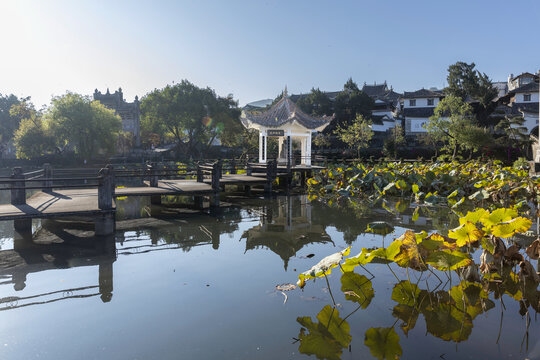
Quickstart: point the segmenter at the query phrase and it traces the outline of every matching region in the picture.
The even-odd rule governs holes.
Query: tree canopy
[[[439,141],[446,144],[444,149],[452,152],[453,159],[460,149],[465,150],[476,151],[486,144],[490,141],[490,135],[486,130],[477,126],[472,107],[466,103],[459,97],[453,95],[449,95],[440,101],[434,111],[434,115],[429,118],[426,128],[430,137],[435,141]]]
[[[353,148],[357,150],[358,158],[360,155],[361,150],[368,147],[370,141],[373,136],[373,131],[371,128],[371,121],[358,114],[352,123],[347,126],[343,126],[339,125],[338,126],[334,133],[341,141]]]
[[[13,138],[15,132],[19,126],[21,119],[18,115],[10,113],[12,106],[20,104],[21,102],[25,102],[30,103],[30,97],[20,99],[16,96],[12,94],[8,95],[4,95],[0,94],[0,141],[4,146],[8,142]]]
[[[485,126],[496,125],[490,123],[489,115],[494,111],[497,105],[493,100],[497,98],[498,92],[494,87],[492,82],[486,74],[475,69],[475,63],[468,64],[461,61],[449,66],[447,79],[448,83],[448,87],[444,90],[447,95],[451,95],[459,98],[464,101],[473,101],[475,114],[480,125]]]
[[[311,92],[307,95],[300,97],[297,103],[298,105],[305,113],[319,116],[328,115],[332,115],[333,111],[333,104],[328,95],[319,89],[312,88]]]
[[[328,131],[332,131],[338,127],[342,127],[355,121],[358,115],[360,115],[365,118],[370,118],[374,102],[372,98],[358,88],[357,84],[350,78],[344,85],[344,88],[336,97],[334,104],[335,119],[332,125],[327,127]]]
[[[211,88],[200,88],[186,80],[182,80],[179,84],[169,85],[162,89],[157,89],[146,95],[141,102],[142,119],[141,124],[144,131],[159,134],[162,138],[171,137],[177,145],[178,149],[188,156],[200,157],[203,151],[208,149],[214,140],[222,135],[229,141],[233,141],[231,134],[238,133],[242,126],[239,120],[240,110],[232,97],[218,97]]]
[[[114,153],[119,134],[121,130],[121,118],[114,111],[107,108],[98,101],[92,101],[89,97],[69,92],[64,95],[53,98],[51,106],[44,115],[45,126],[50,133],[54,138],[57,146],[63,147],[67,144],[71,144],[76,154],[83,155],[89,157],[99,154],[109,154]]]

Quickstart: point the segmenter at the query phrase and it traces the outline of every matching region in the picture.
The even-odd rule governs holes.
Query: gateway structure
[[[282,164],[293,165],[292,147],[293,141],[300,141],[301,157],[300,164],[306,166],[311,166],[311,147],[312,133],[322,131],[330,122],[334,116],[327,116],[319,117],[306,114],[289,98],[286,88],[281,99],[267,110],[263,112],[249,111],[243,111],[241,118],[243,125],[247,128],[257,129],[259,132],[259,163],[265,163],[268,159],[267,149],[268,137],[276,137],[278,141],[278,162]]]

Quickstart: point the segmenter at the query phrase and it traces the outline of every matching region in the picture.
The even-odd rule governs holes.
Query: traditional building
[[[507,82],[508,87],[508,91],[511,91],[533,82],[538,79],[538,75],[533,74],[531,73],[526,72],[514,77],[513,73],[509,75]]]
[[[396,121],[395,116],[398,108],[399,100],[402,95],[393,91],[392,87],[388,88],[386,81],[382,84],[378,85],[377,84],[371,85],[364,84],[361,90],[374,100],[374,105],[372,111],[372,130],[377,134],[386,134],[388,131],[396,126]]]
[[[427,132],[425,125],[429,122],[429,118],[434,114],[434,110],[440,101],[444,96],[443,92],[436,89],[423,89],[412,92],[405,92],[400,100],[402,109],[401,112],[404,122],[405,132],[405,136],[410,136],[419,135]]]
[[[123,97],[122,89],[120,88],[111,95],[108,88],[106,93],[104,95],[96,89],[93,95],[94,100],[100,101],[104,106],[115,111],[122,119],[122,123],[123,131],[133,134],[134,146],[139,148],[141,144],[140,131],[140,104],[137,96],[135,96],[134,102],[130,103],[126,102]]]
[[[294,141],[300,141],[301,157],[300,164],[310,166],[311,164],[311,152],[312,132],[321,131],[330,123],[334,116],[327,116],[319,117],[308,115],[301,110],[288,96],[285,88],[282,98],[268,110],[263,112],[251,111],[243,110],[241,118],[243,125],[247,128],[257,129],[259,132],[259,162],[264,163],[268,160],[267,147],[269,137],[277,138],[278,142],[278,154],[277,158],[280,163],[294,164],[292,154],[293,150],[292,146]]]

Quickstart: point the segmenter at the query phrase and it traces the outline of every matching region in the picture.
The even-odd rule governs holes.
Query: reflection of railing
[[[37,295],[22,297],[11,296],[9,297],[0,298],[0,306],[5,304],[5,307],[0,307],[0,311],[8,310],[30,306],[37,305],[46,304],[68,299],[79,298],[86,298],[100,295],[99,291],[97,293],[74,295],[74,292],[78,292],[91,289],[98,289],[100,286],[94,285],[95,286],[90,286],[75,288],[60,290]],[[57,294],[61,294],[61,297],[43,301],[38,301],[27,303],[19,304],[19,302],[26,300],[33,299],[37,299]]]

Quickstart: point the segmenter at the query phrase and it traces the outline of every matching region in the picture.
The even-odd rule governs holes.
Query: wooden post
[[[200,162],[197,162],[197,182],[202,182],[204,181],[204,177],[203,172],[200,165]]]
[[[109,164],[105,167],[109,170],[109,175],[111,179],[111,182],[112,196],[114,199],[116,184],[116,182],[114,168],[111,164]]]
[[[267,162],[266,177],[266,182],[264,190],[266,195],[270,195],[272,191],[272,184],[276,176],[277,170],[277,160],[274,159]]]
[[[306,183],[306,171],[302,170],[301,170],[300,177],[301,175],[301,187],[305,187]]]
[[[108,210],[108,212],[96,215],[94,219],[95,231],[95,236],[107,236],[113,234],[115,230],[115,225],[113,209],[113,195],[114,189],[112,169],[107,167],[100,170],[98,174],[99,175],[98,196],[98,208],[101,210]]]
[[[210,206],[216,208],[214,207],[219,207],[220,203],[220,197],[219,199],[220,193],[220,166],[219,162],[215,162],[212,167],[211,185],[212,187],[213,193],[210,198]]]
[[[222,172],[223,166],[223,161],[222,159],[218,159],[217,162],[217,168],[218,166],[217,170],[216,170],[219,177],[220,180],[222,177],[223,170]]]
[[[237,174],[236,165],[236,161],[233,157],[230,163],[230,174]]]
[[[251,176],[252,174],[252,168],[250,164],[249,159],[246,164],[246,174],[247,176]]]
[[[49,163],[45,163],[43,166],[44,174],[44,179],[43,183],[44,189],[43,191],[48,192],[52,192],[53,180],[53,171],[52,167]]]
[[[156,163],[151,163],[150,174],[150,186],[153,187],[158,187],[159,180],[158,171]]]
[[[15,167],[12,171],[11,180],[12,178],[11,187],[11,205],[22,205],[26,204],[26,193],[24,177],[21,167]]]
[[[113,210],[113,180],[109,168],[104,168],[99,171],[98,201],[98,205],[99,209],[104,210]]]

